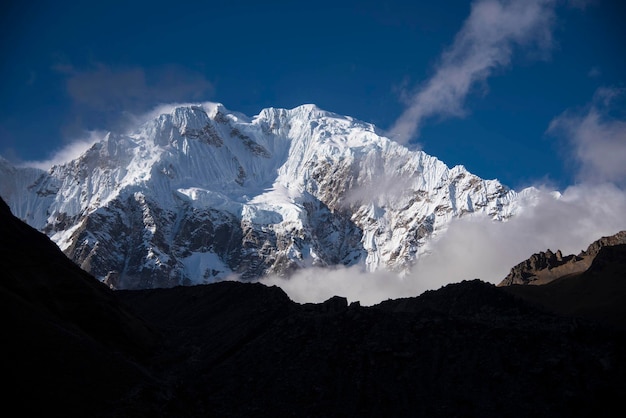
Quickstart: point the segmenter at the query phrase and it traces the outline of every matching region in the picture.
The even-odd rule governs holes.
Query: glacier
[[[535,191],[531,187],[518,193],[494,180],[483,180],[460,166],[451,167],[422,151],[409,149],[389,139],[372,124],[330,112],[309,104],[290,109],[267,108],[253,118],[227,109],[219,102],[164,106],[139,125],[124,132],[110,132],[78,158],[45,171],[30,167],[16,167],[0,157],[0,193],[15,215],[46,234],[76,263],[113,288],[134,289],[206,283],[233,278],[253,280],[269,274],[287,276],[297,269],[312,266],[361,266],[364,271],[388,270],[403,274],[445,230],[453,219],[480,214],[501,222],[517,214]]]

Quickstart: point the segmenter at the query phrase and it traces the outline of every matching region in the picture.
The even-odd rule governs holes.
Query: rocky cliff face
[[[596,257],[600,250],[606,247],[610,247],[619,245],[626,244],[626,231],[621,231],[613,235],[604,237],[597,240],[590,244],[586,250],[582,251],[579,255],[579,257]]]
[[[421,151],[411,151],[380,135],[372,125],[306,105],[291,109],[266,109],[253,118],[225,109],[222,105],[209,103],[169,108],[127,133],[110,133],[79,158],[46,171],[15,167],[0,159],[0,193],[17,216],[48,235],[77,264],[114,288],[149,288],[220,281],[233,275],[249,280],[267,274],[288,275],[292,270],[308,266],[359,265],[370,271],[382,268],[398,271],[406,270],[428,247],[429,242],[445,231],[451,219],[479,213],[500,221],[517,213],[522,197],[535,193],[532,188],[516,194],[495,180],[483,180],[460,166],[451,168]]]
[[[560,250],[555,253],[548,249],[546,252],[541,252],[534,254],[528,259],[513,267],[508,275],[498,286],[505,286],[517,284],[526,285],[538,285],[548,283],[556,279],[586,271],[590,266],[602,248],[614,246],[622,244],[626,244],[626,231],[621,231],[611,236],[603,237],[589,245],[587,249],[576,255],[563,256]]]

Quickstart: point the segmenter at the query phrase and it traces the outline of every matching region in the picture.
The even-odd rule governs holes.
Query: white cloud
[[[51,156],[43,160],[37,161],[27,161],[20,164],[22,166],[34,167],[40,169],[47,170],[56,165],[60,165],[73,160],[77,158],[90,148],[95,143],[99,141],[104,137],[106,133],[101,131],[89,131],[84,136],[79,139],[66,144],[61,148],[54,152],[53,152]]]
[[[56,66],[59,72],[66,75],[67,92],[77,105],[84,106],[100,111],[128,111],[135,112],[144,111],[158,103],[182,101],[192,99],[204,99],[213,93],[213,85],[202,74],[175,65],[165,66],[149,70],[139,67],[113,67],[102,64],[98,64],[91,68],[84,70],[75,69],[71,66]]]
[[[424,119],[433,117],[464,116],[463,105],[465,98],[476,85],[483,83],[495,70],[509,66],[514,47],[524,47],[537,46],[539,51],[546,51],[552,46],[552,33],[555,0],[479,0],[473,3],[470,15],[457,35],[452,46],[443,53],[433,76],[420,87],[415,94],[410,95],[407,108],[391,128],[389,136],[398,142],[405,143],[417,136]]]
[[[314,267],[301,270],[289,278],[283,278],[272,276],[261,279],[261,283],[269,286],[274,285],[281,287],[293,301],[300,303],[320,303],[336,295],[347,297],[349,302],[358,301],[365,305],[371,305],[388,298],[395,298],[405,296],[410,293],[406,287],[412,284],[402,279],[398,275],[382,271],[371,273],[364,272],[360,266],[348,267],[339,266],[332,268],[318,268]]]
[[[357,267],[347,268],[305,270],[298,272],[290,279],[268,278],[263,282],[280,286],[297,302],[321,302],[334,295],[346,296],[351,302],[357,300],[366,306],[391,298],[416,296],[425,291],[463,280],[477,278],[496,284],[506,276],[512,267],[536,252],[559,249],[565,254],[577,254],[595,240],[626,229],[626,191],[621,187],[626,186],[626,124],[623,112],[626,107],[617,105],[619,100],[626,98],[626,89],[602,88],[596,92],[591,103],[580,111],[566,111],[551,122],[548,132],[564,135],[580,168],[578,174],[580,183],[569,187],[560,194],[540,186],[537,198],[527,201],[521,213],[505,222],[498,222],[479,216],[457,219],[450,224],[447,232],[431,245],[429,254],[421,257],[403,279],[389,272],[366,273]],[[378,181],[383,189],[387,184],[384,177]]]
[[[548,191],[541,191],[533,205],[527,207],[520,215],[505,222],[497,222],[484,217],[462,218],[452,223],[446,233],[432,246],[430,255],[420,258],[410,273],[402,278],[393,273],[385,272],[365,273],[360,267],[324,269],[304,269],[288,279],[269,277],[261,281],[268,285],[279,285],[296,302],[321,302],[335,295],[345,296],[349,301],[359,301],[365,305],[371,305],[387,299],[416,296],[427,290],[439,288],[447,284],[477,278],[493,283],[499,283],[513,266],[539,251],[560,249],[566,254],[580,252],[596,239],[626,229],[626,193],[610,184],[594,185],[583,185],[570,187],[558,198]]]
[[[488,219],[480,218],[462,219],[452,223],[446,234],[433,246],[431,255],[426,257],[417,264],[415,271],[417,275],[438,276],[446,282],[456,282],[464,279],[479,278],[494,283],[500,282],[513,266],[539,251],[562,249],[564,254],[578,253],[601,236],[610,235],[626,228],[626,193],[609,184],[592,186],[588,185],[573,186],[565,190],[557,200],[548,191],[542,191],[537,201],[517,216],[503,223],[494,222]]]
[[[160,103],[166,103],[207,100],[213,93],[213,86],[203,73],[174,65],[165,65],[148,68],[133,66],[113,66],[97,63],[88,67],[78,68],[66,63],[55,65],[54,69],[65,77],[66,93],[73,103],[62,128],[62,136],[71,138],[79,135],[85,130],[99,129],[122,130],[132,121],[135,115],[143,113]]]
[[[595,66],[591,68],[588,73],[588,77],[593,78],[597,78],[601,76],[603,74],[598,66]]]
[[[549,133],[563,135],[566,139],[573,157],[580,165],[578,176],[579,180],[586,182],[602,182],[609,181],[623,186],[626,185],[626,121],[612,116],[616,109],[615,102],[626,97],[626,89],[602,88],[596,92],[591,103],[583,111],[574,111],[568,110],[553,120],[548,129]]]
[[[406,191],[411,189],[414,179],[400,174],[396,172],[387,172],[381,167],[373,167],[371,178],[360,178],[357,183],[347,190],[342,201],[342,205],[346,208],[356,204],[371,203],[380,203],[400,198],[406,194]]]
[[[128,115],[132,118],[135,125],[147,122],[147,121],[152,120],[163,114],[168,114],[172,112],[177,108],[182,107],[199,106],[203,108],[206,112],[211,113],[212,109],[219,103],[205,101],[203,102],[178,102],[158,103],[152,108],[145,112],[136,115],[130,114]]]

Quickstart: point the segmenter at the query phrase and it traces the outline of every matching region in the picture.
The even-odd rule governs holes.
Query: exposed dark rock
[[[271,154],[262,146],[257,143],[251,138],[243,133],[237,128],[233,128],[230,133],[231,137],[235,137],[240,139],[247,148],[255,155],[260,156],[264,158],[270,158]]]
[[[185,137],[198,140],[205,143],[219,147],[223,146],[223,142],[219,135],[211,124],[208,124],[201,129],[202,130],[186,128],[181,131],[181,135]]]
[[[542,286],[529,286],[517,285],[501,287],[507,292],[514,294],[554,312],[564,315],[573,315],[594,318],[621,328],[626,329],[626,244],[611,245],[601,247],[595,256],[591,265],[586,271],[581,273],[562,277]]]
[[[586,256],[590,256],[595,257],[599,253],[602,248],[622,244],[626,244],[626,231],[621,231],[613,235],[605,237],[603,237],[589,245],[589,246],[586,250],[581,252],[578,256],[581,257]]]
[[[556,254],[549,249],[545,252],[541,252],[534,254],[528,259],[513,267],[508,275],[498,286],[504,286],[520,284],[525,285],[529,284],[536,285],[545,284],[562,277],[581,273],[589,268],[597,254],[603,247],[612,246],[620,244],[626,244],[626,231],[621,231],[614,235],[602,238],[589,245],[587,250],[582,251],[577,255],[573,255],[563,256],[560,250],[557,250]]]

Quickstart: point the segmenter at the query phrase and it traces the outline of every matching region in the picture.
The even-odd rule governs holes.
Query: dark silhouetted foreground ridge
[[[450,285],[414,298],[391,300],[372,307],[362,307],[337,296],[321,304],[295,304],[280,289],[259,284],[228,282],[198,286],[114,292],[74,266],[46,237],[12,217],[3,201],[0,206],[2,270],[1,295],[3,342],[2,371],[5,378],[4,407],[24,415],[36,416],[307,417],[393,416],[398,417],[543,417],[624,416],[623,396],[626,385],[626,333],[606,320],[604,309],[581,311],[577,317],[558,315],[547,308],[509,293],[510,287],[496,287],[477,280]],[[598,279],[587,286],[603,286],[604,274],[624,277],[623,253],[600,251],[588,273]]]

